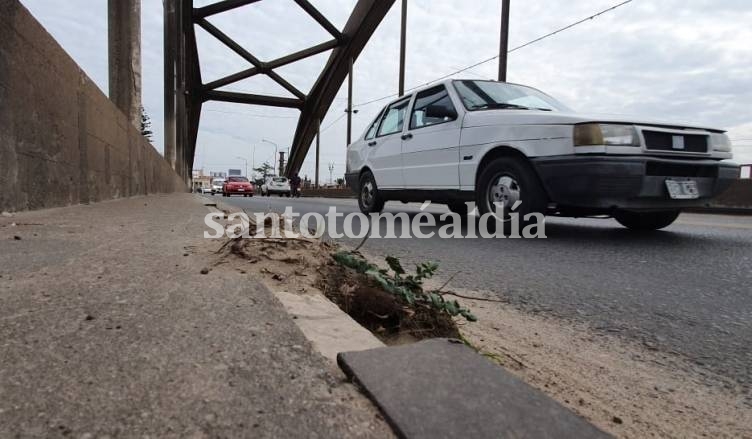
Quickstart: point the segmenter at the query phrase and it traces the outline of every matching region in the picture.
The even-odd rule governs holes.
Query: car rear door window
[[[390,134],[401,132],[403,128],[405,115],[409,99],[404,99],[404,100],[393,103],[387,109],[382,118],[378,132],[378,136],[384,136]]]

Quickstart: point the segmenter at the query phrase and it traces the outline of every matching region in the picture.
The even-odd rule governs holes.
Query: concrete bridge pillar
[[[140,129],[141,117],[141,49],[140,0],[108,0],[108,39],[109,61],[109,98],[128,118],[135,127]]]

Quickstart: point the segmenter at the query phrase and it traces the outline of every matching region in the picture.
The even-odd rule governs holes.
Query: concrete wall
[[[186,186],[152,145],[138,132],[57,43],[17,0],[0,0],[0,210],[12,211],[53,207],[161,192],[186,191]]]

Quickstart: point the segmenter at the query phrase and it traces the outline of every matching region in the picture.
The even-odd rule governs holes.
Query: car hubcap
[[[521,201],[521,189],[519,184],[516,179],[508,175],[501,175],[494,178],[489,186],[487,196],[487,208],[489,212],[496,212],[496,207],[494,203],[502,203],[505,210],[504,219],[508,219],[508,214],[512,209],[516,202]]]
[[[369,207],[372,205],[374,197],[374,187],[372,181],[367,181],[363,186],[361,192],[361,198],[364,206]]]

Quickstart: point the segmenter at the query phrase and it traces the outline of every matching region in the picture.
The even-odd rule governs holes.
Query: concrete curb
[[[290,317],[318,352],[335,364],[337,360],[337,355],[342,352],[350,352],[385,347],[385,345],[367,329],[359,324],[321,293],[298,294],[285,291],[277,291],[267,288],[281,303]],[[244,211],[221,200],[210,202],[203,200],[206,207],[214,207],[219,211],[224,211],[232,213]]]

